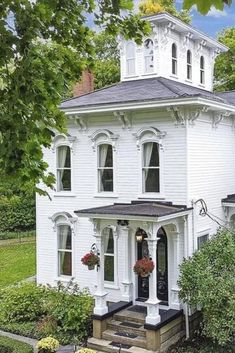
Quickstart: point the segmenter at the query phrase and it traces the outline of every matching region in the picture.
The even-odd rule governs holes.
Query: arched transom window
[[[200,83],[203,84],[205,83],[205,61],[203,56],[201,56],[200,59]]]
[[[142,162],[142,176],[143,192],[160,192],[160,172],[159,151],[159,144],[155,142],[147,142],[142,145],[143,151],[142,150],[143,155]]]
[[[172,74],[177,75],[177,47],[175,43],[173,43],[172,46]]]
[[[146,39],[144,42],[144,69],[145,73],[150,73],[154,71],[154,48],[153,41],[150,39]]]
[[[58,275],[61,276],[72,276],[72,236],[71,227],[65,224],[61,224],[57,226],[58,246]]]
[[[135,44],[132,42],[128,42],[126,45],[126,71],[128,76],[133,75],[135,75]]]
[[[70,191],[71,189],[71,150],[69,146],[63,145],[57,147],[57,191]]]
[[[192,78],[192,54],[190,50],[188,50],[187,53],[187,79],[191,80]]]
[[[112,192],[113,190],[113,148],[111,144],[107,144],[103,143],[105,144],[100,144],[98,147],[98,186],[99,192]]]

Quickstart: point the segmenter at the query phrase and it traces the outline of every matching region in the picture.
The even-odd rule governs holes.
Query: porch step
[[[107,322],[107,327],[110,331],[111,330],[118,332],[125,332],[129,334],[134,334],[138,336],[146,337],[146,331],[143,326],[142,324],[130,321],[126,318],[125,321],[121,321],[112,319],[111,320]]]
[[[129,348],[124,348],[119,341],[120,347],[115,347],[112,343],[113,341],[101,339],[97,339],[92,337],[93,338],[89,338],[87,343],[88,347],[97,351],[99,351],[111,353],[117,352],[118,353],[121,346],[121,353],[158,353],[158,351],[150,351],[144,348],[138,347],[134,345]],[[118,340],[115,341],[118,342]]]
[[[139,336],[135,334],[126,332],[125,329],[121,331],[117,331],[108,329],[102,333],[102,337],[103,339],[111,341],[120,343],[124,345],[128,345],[132,346],[134,345],[138,347],[145,348],[146,348],[146,338],[142,336]]]
[[[114,315],[114,320],[123,322],[124,321],[130,321],[134,323],[138,323],[142,325],[144,325],[145,321],[146,314],[145,313],[137,312],[132,311],[127,309],[125,309],[119,312]]]

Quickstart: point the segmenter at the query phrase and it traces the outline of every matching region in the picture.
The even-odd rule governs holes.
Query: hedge
[[[25,343],[20,342],[16,340],[11,339],[7,337],[0,336],[0,353],[33,353],[33,348],[29,345]]]
[[[23,238],[34,237],[36,236],[36,233],[33,229],[32,231],[28,231],[24,232],[20,231],[21,232],[0,232],[0,240],[14,239],[18,239],[19,240]]]

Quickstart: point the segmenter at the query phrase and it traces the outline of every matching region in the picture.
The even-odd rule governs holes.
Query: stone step
[[[138,336],[138,335],[125,332],[125,330],[121,331],[118,332],[118,331],[106,329],[102,334],[102,338],[109,341],[118,342],[122,344],[127,345],[133,346],[134,345],[138,347],[145,348],[146,348],[146,338],[142,336]]]
[[[116,349],[111,343],[112,341],[101,339],[97,339],[92,337],[88,339],[87,346],[92,349],[98,351],[111,353],[115,353],[115,352],[119,353],[119,348],[117,347]],[[141,348],[133,345],[129,348],[126,348],[122,347],[121,349],[121,353],[158,353],[158,351],[151,351],[144,348]]]
[[[116,331],[125,332],[133,334],[137,334],[135,335],[140,336],[146,337],[146,330],[145,330],[143,325],[139,323],[130,321],[129,320],[121,321],[120,321],[112,319],[111,320],[107,322],[107,328]]]
[[[146,315],[142,313],[130,311],[130,310],[125,309],[115,314],[113,318],[118,321],[129,321],[139,323],[143,325],[144,325],[145,321],[145,319]]]

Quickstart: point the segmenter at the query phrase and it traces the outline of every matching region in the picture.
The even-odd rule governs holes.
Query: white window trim
[[[201,55],[200,58],[199,63],[200,69],[199,76],[200,74],[199,78],[200,86],[201,84],[204,88],[206,79],[205,76],[205,59],[204,55]],[[201,66],[201,58],[203,58],[203,69]],[[201,75],[203,76],[203,80],[201,82]]]
[[[107,225],[109,226],[105,226],[102,231],[103,245],[103,250],[104,248],[104,237],[109,233],[105,233],[107,232],[111,229],[112,229],[114,242],[114,280],[113,282],[109,281],[104,281],[104,287],[107,288],[119,289],[118,282],[118,241],[117,226],[111,225]],[[105,253],[102,254],[104,262],[104,259]]]
[[[175,42],[174,41],[171,45],[171,75],[174,77],[178,77],[178,48]],[[175,46],[176,50],[176,57],[173,57],[173,45]],[[177,72],[173,73],[173,61],[175,62],[175,66],[176,70],[175,71]]]
[[[52,145],[52,150],[54,154],[55,152],[55,169],[56,183],[55,187],[56,187],[54,194],[55,197],[60,197],[69,196],[74,197],[76,196],[74,192],[74,143],[76,142],[77,138],[74,136],[67,135],[63,134],[59,134],[54,137]],[[71,190],[67,191],[63,191],[63,190],[59,191],[58,188],[57,167],[57,151],[58,147],[63,147],[61,146],[66,146],[70,148],[70,157],[71,169],[70,167],[71,173]]]
[[[116,142],[119,137],[119,135],[113,133],[109,130],[108,129],[104,129],[102,130],[98,130],[94,132],[91,136],[89,136],[92,142],[92,147],[95,154],[95,164],[96,172],[95,170],[96,176],[94,186],[95,186],[94,193],[94,197],[106,198],[114,198],[118,197],[116,193],[116,174],[117,170],[116,149]],[[108,144],[112,146],[113,154],[113,191],[104,191],[100,192],[99,189],[99,176],[98,174],[99,156],[98,157],[99,146],[103,144]]]
[[[136,142],[137,148],[139,152],[139,193],[138,198],[143,199],[148,199],[155,198],[163,199],[165,198],[164,193],[164,160],[163,156],[164,152],[162,141],[166,134],[165,132],[162,132],[157,129],[158,128],[152,127],[141,128],[137,133],[132,134],[136,137]],[[143,144],[149,142],[153,142],[158,143],[159,147],[159,168],[160,166],[159,178],[160,192],[143,192],[143,171],[142,173],[143,165]]]
[[[67,212],[63,211],[64,212],[58,212],[56,213],[51,217],[48,218],[53,222],[53,229],[56,234],[56,273],[54,277],[56,282],[57,281],[67,281],[71,280],[74,276],[75,268],[75,259],[74,252],[75,246],[74,237],[76,233],[76,226],[78,218],[73,216]],[[66,225],[70,227],[71,229],[71,234],[72,240],[71,238],[72,249],[71,251],[72,255],[72,272],[71,276],[61,275],[59,275],[59,258],[58,254],[59,250],[58,244],[59,246],[58,237],[59,239],[58,232],[58,227],[62,225]]]

